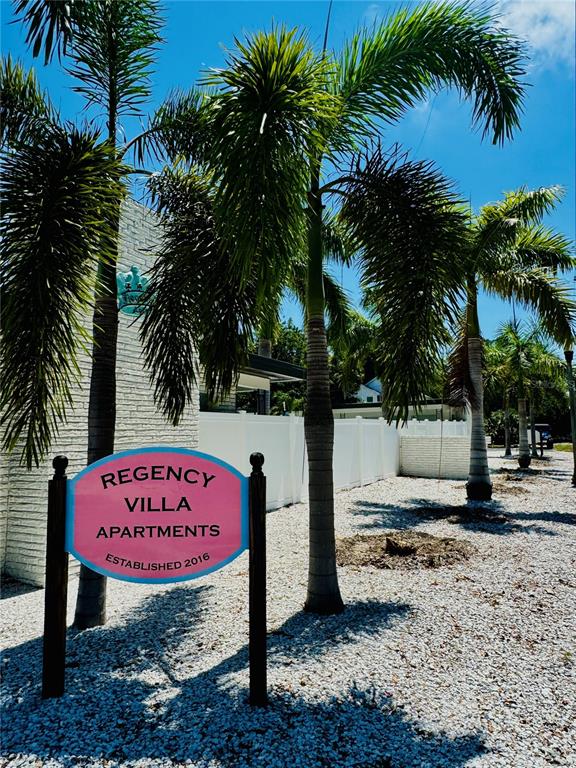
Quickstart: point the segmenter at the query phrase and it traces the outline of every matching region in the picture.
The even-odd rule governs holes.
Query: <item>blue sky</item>
[[[500,198],[503,192],[524,185],[530,188],[559,183],[566,188],[565,200],[546,222],[574,240],[576,191],[575,120],[574,4],[570,0],[498,1],[494,4],[501,15],[501,23],[527,41],[531,49],[527,81],[529,85],[521,132],[503,147],[494,147],[470,129],[470,105],[459,102],[456,95],[446,91],[424,102],[407,114],[401,123],[387,130],[385,142],[400,142],[415,158],[433,160],[454,183],[462,198],[470,200],[474,209]],[[223,66],[226,51],[234,46],[234,38],[270,26],[272,21],[305,28],[312,42],[321,46],[328,6],[328,0],[258,1],[176,0],[165,2],[164,44],[160,48],[152,85],[151,110],[173,87],[190,87],[207,68]],[[11,2],[0,0],[3,51],[37,68],[40,81],[64,116],[74,118],[82,108],[82,99],[71,90],[72,81],[55,63],[46,68],[33,61],[25,49],[23,29],[13,21]],[[336,0],[332,12],[329,45],[337,50],[357,27],[376,22],[399,5],[394,2],[366,2],[362,0]],[[510,305],[483,295],[479,307],[484,336],[492,337],[500,324],[511,316]],[[351,269],[337,274],[354,299],[358,297],[357,277]],[[287,301],[284,312],[299,322],[298,309]],[[134,122],[125,125],[128,138],[139,128]]]

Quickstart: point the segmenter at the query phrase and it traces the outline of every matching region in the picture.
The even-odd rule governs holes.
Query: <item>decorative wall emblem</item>
[[[141,315],[145,310],[145,301],[149,280],[141,274],[139,267],[133,265],[128,273],[119,272],[117,275],[117,282],[118,302],[119,310],[130,315]]]

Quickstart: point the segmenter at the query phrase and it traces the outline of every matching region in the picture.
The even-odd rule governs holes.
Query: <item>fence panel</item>
[[[399,474],[424,477],[463,478],[467,476],[469,457],[469,435],[467,422],[430,422],[413,420],[399,430],[382,419],[357,419],[336,419],[335,424],[334,457],[333,461],[335,490],[341,490],[358,486]],[[252,451],[262,451],[266,459],[268,509],[308,499],[308,474],[303,417],[260,416],[249,414],[200,413],[199,428],[199,447],[201,451],[219,456],[246,474],[250,473],[249,456]]]
[[[249,456],[254,450],[263,453],[266,460],[264,467],[267,478],[267,503],[269,509],[308,499],[308,471],[304,437],[303,417],[258,416],[244,413],[233,414],[201,412],[199,416],[199,450],[220,457],[246,474],[250,473]],[[395,428],[386,424],[383,419],[336,419],[333,463],[335,489],[339,490],[373,482],[384,477],[397,475],[399,470],[399,435]]]

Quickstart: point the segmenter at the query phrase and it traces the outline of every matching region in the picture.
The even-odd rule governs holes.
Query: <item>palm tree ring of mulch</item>
[[[349,537],[342,537],[337,540],[337,562],[339,566],[355,566],[359,567],[370,566],[382,569],[396,569],[411,570],[433,568],[460,563],[467,560],[478,551],[469,542],[451,538],[442,538],[425,533],[408,530],[381,534],[359,534]]]

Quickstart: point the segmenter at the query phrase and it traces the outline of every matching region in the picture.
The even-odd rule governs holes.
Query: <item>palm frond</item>
[[[82,10],[81,21],[74,30],[73,42],[70,52],[73,62],[67,71],[81,82],[74,89],[83,95],[87,104],[103,107],[107,113],[139,115],[142,103],[150,97],[150,76],[157,45],[160,41],[160,6],[157,0],[87,0],[81,4]]]
[[[543,226],[529,226],[521,229],[516,237],[512,252],[508,258],[506,254],[502,254],[502,262],[511,261],[510,266],[518,265],[522,268],[531,267],[548,269],[554,272],[566,272],[576,269],[576,260],[571,242],[563,235]]]
[[[236,41],[237,50],[229,55],[226,68],[211,75],[206,81],[220,90],[212,105],[210,144],[213,170],[218,182],[214,203],[223,227],[223,236],[234,257],[236,269],[244,279],[251,275],[251,265],[257,253],[260,263],[259,274],[263,287],[271,280],[277,284],[293,254],[304,250],[307,225],[305,211],[310,174],[310,157],[323,151],[324,141],[318,126],[321,121],[334,115],[334,99],[325,88],[327,63],[313,52],[305,38],[283,28],[275,29],[270,32],[254,34],[244,43]]]
[[[16,0],[13,4],[15,15],[22,14],[19,19],[27,28],[26,43],[32,50],[33,57],[37,57],[44,47],[44,63],[48,64],[52,58],[54,52],[57,51],[59,58],[61,53],[65,54],[72,37],[75,20],[81,1],[64,2],[60,0]]]
[[[324,215],[322,223],[322,243],[324,260],[347,266],[351,266],[355,255],[358,250],[358,246],[353,240],[351,234],[337,215],[328,216]]]
[[[53,127],[57,118],[48,97],[40,88],[33,70],[26,72],[20,63],[15,63],[10,57],[2,59],[0,74],[0,147],[16,150],[21,143],[29,143],[38,140]]]
[[[362,247],[360,256],[363,286],[369,289],[374,308],[380,321],[377,350],[383,401],[392,417],[406,418],[409,406],[423,404],[427,387],[431,385],[442,347],[448,343],[447,323],[453,321],[461,298],[467,264],[466,257],[468,242],[466,219],[447,181],[429,163],[409,162],[396,154],[385,155],[378,151],[362,166],[358,164],[352,173],[341,215]]]
[[[209,118],[209,111],[206,106],[210,96],[195,88],[185,92],[174,91],[151,117],[145,130],[127,145],[125,151],[133,147],[136,164],[142,164],[148,156],[158,161],[168,161],[173,164],[179,158],[196,165],[203,165],[206,161],[207,143],[210,139]]]
[[[480,225],[484,226],[504,220],[517,220],[525,226],[541,220],[543,216],[551,212],[561,200],[566,192],[560,185],[553,185],[549,187],[543,187],[533,190],[529,190],[524,186],[505,194],[504,199],[495,203],[483,206],[479,218]]]
[[[448,359],[449,404],[453,406],[460,406],[464,404],[475,405],[477,401],[477,394],[470,373],[468,339],[469,341],[469,325],[467,321],[466,307],[459,314],[453,326],[453,331],[456,335],[456,341],[452,347]]]
[[[478,253],[487,255],[489,257],[491,253],[500,253],[505,250],[513,248],[517,239],[524,230],[538,224],[544,215],[551,212],[564,195],[564,190],[561,186],[540,187],[535,190],[528,190],[524,187],[507,193],[502,201],[483,206],[475,223],[477,248]]]
[[[246,361],[249,343],[260,318],[252,282],[241,285],[238,274],[232,269],[230,254],[226,251],[218,234],[214,216],[209,182],[198,173],[165,170],[162,175],[155,177],[152,182],[154,200],[164,228],[163,244],[151,273],[149,303],[141,327],[145,362],[154,383],[155,399],[172,423],[177,424],[192,399],[195,386],[198,382],[198,360],[203,368],[205,385],[209,399],[217,400],[228,392],[236,381],[240,365]]]
[[[342,99],[343,107],[337,141],[346,143],[346,133],[357,137],[373,135],[366,118],[373,121],[397,122],[408,108],[424,98],[429,90],[437,91],[444,86],[456,88],[462,97],[473,100],[473,124],[481,127],[483,136],[491,135],[494,143],[504,142],[518,128],[524,89],[520,79],[524,73],[524,46],[516,37],[496,24],[496,20],[488,12],[468,4],[445,2],[441,3],[425,3],[414,8],[401,9],[373,28],[360,31],[346,45],[338,62],[334,90]]]
[[[328,324],[326,329],[328,341],[331,345],[336,338],[345,338],[350,328],[353,316],[349,298],[346,291],[330,273],[324,270],[323,277],[323,283],[326,312],[328,319]]]
[[[536,268],[521,270],[517,269],[496,271],[482,276],[483,285],[486,291],[502,298],[515,299],[524,306],[535,311],[547,333],[559,344],[571,343],[576,331],[576,304],[570,297],[570,286],[562,282],[545,269]]]
[[[76,357],[79,346],[86,343],[85,315],[91,304],[96,262],[111,253],[114,235],[107,225],[108,214],[119,206],[122,192],[118,179],[121,171],[108,144],[98,144],[98,134],[53,128],[50,132],[5,157],[1,184],[2,210],[0,237],[2,244],[1,282],[2,288],[2,351],[0,355],[0,411],[3,430],[2,446],[11,451],[23,440],[22,457],[28,467],[38,463],[45,454],[72,406],[71,384],[79,379]]]
[[[328,322],[327,327],[327,333],[330,343],[346,337],[354,315],[347,292],[325,268],[323,274],[323,287],[326,317]],[[304,313],[306,313],[307,293],[307,261],[303,254],[300,259],[295,259],[291,265],[291,270],[285,281],[286,287],[301,305]],[[273,303],[267,300],[267,304],[271,305]]]

